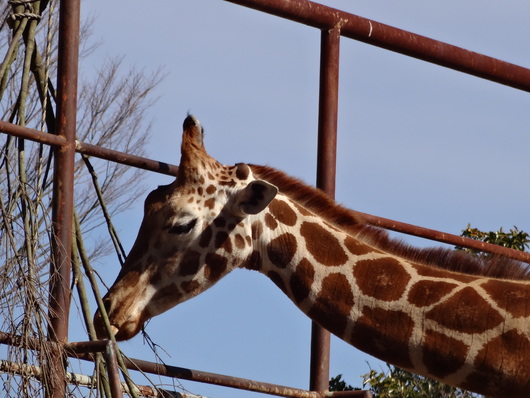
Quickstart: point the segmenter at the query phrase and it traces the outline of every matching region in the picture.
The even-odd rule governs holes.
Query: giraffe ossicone
[[[137,238],[116,280],[103,299],[113,333],[118,340],[130,339],[138,333],[147,320],[206,290],[237,267],[255,270],[267,276],[309,317],[345,341],[375,357],[416,373],[440,380],[448,384],[491,396],[530,397],[530,283],[526,272],[498,271],[499,267],[456,251],[441,249],[415,249],[389,239],[383,231],[365,225],[353,212],[338,205],[322,193],[272,168],[247,164],[223,165],[208,155],[204,147],[202,127],[192,115],[184,120],[180,164],[176,181],[151,192],[145,201],[144,216]],[[100,338],[108,335],[99,310],[95,315],[95,324]],[[519,269],[519,264],[512,265],[511,269]]]

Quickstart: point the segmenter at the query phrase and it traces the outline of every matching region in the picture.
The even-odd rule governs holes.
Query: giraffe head
[[[117,340],[130,339],[138,333],[147,320],[196,295],[210,287],[233,269],[244,266],[252,257],[252,235],[250,218],[264,210],[277,194],[277,188],[266,181],[253,179],[250,167],[244,163],[231,166],[222,165],[207,154],[203,142],[203,131],[198,121],[191,115],[184,120],[180,163],[177,178],[172,184],[160,187],[149,194],[144,205],[144,217],[136,240],[116,280],[103,299],[112,329]],[[108,335],[99,310],[95,315],[94,322],[99,337]]]

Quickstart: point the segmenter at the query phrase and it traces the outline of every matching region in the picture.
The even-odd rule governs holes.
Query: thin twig
[[[72,243],[73,263],[73,267],[72,267],[75,285],[77,289],[78,295],[80,302],[83,316],[88,332],[90,340],[97,340],[95,329],[92,320],[91,312],[87,293],[84,282],[84,275],[81,271],[80,261],[79,259],[80,251],[79,247],[84,245],[82,241],[83,238],[76,231],[75,238]],[[96,359],[95,363],[97,371],[97,376],[100,377],[99,381],[99,385],[106,397],[111,397],[109,381],[105,373],[105,365],[101,353],[96,353]],[[74,210],[74,223],[78,223],[77,215]]]
[[[107,227],[116,251],[120,265],[123,265],[126,257],[126,254],[121,243],[113,225],[110,215],[106,207],[104,197],[99,185],[98,178],[96,173],[90,162],[89,157],[82,153],[83,160],[92,178],[92,182],[98,198],[99,203],[107,225]]]
[[[112,332],[108,317],[95,277],[87,255],[83,245],[79,243],[83,240],[78,243],[78,248],[81,260],[85,273],[88,278],[101,314],[103,320],[107,329],[107,333],[115,344],[116,341]],[[134,398],[137,398],[134,388],[134,384],[123,361],[122,355],[118,352],[117,357],[118,362],[127,383]],[[75,231],[77,236],[82,236],[79,220],[75,217]]]

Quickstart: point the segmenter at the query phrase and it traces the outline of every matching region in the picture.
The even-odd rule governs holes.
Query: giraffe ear
[[[275,186],[263,180],[255,180],[251,182],[237,194],[236,205],[237,210],[244,215],[252,215],[257,214],[265,209],[278,193],[278,188]]]

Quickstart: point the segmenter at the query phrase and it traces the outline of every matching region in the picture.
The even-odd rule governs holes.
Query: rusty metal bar
[[[525,91],[530,92],[530,69],[516,65],[406,31],[345,12],[306,0],[224,0],[248,7],[324,30],[339,26],[341,30],[341,35],[356,40],[452,69]]]
[[[410,235],[454,245],[477,250],[494,254],[499,254],[523,262],[530,263],[530,253],[507,248],[497,245],[471,239],[426,228],[392,220],[360,212],[355,211],[366,223],[386,229]]]
[[[129,359],[125,358],[125,363],[128,368],[132,370],[140,370],[148,373],[170,377],[236,388],[241,388],[241,386],[247,386],[250,391],[253,391],[286,396],[287,397],[312,398],[319,398],[320,394],[303,390],[281,386],[228,376],[161,364],[135,359]],[[89,361],[94,361],[93,352],[105,352],[108,346],[109,340],[101,340],[99,341],[90,341],[66,343],[62,344],[68,356]],[[25,338],[0,331],[0,344],[5,344],[19,346],[23,346],[33,350],[39,350],[43,343],[35,338]],[[45,342],[49,348],[58,348],[61,344],[57,342]]]
[[[68,328],[69,295],[72,229],[75,140],[77,91],[77,73],[79,22],[79,1],[62,0],[60,8],[59,43],[57,98],[57,134],[65,139],[65,144],[55,148],[54,183],[54,193],[52,214],[53,232],[53,259],[51,269],[51,290],[50,309],[51,329],[49,333],[51,340],[60,341],[67,341]]]
[[[58,146],[62,146],[66,144],[66,139],[62,136],[60,136],[21,126],[4,121],[0,121],[0,132],[8,134],[14,136],[26,139],[40,143],[50,145]]]
[[[336,166],[337,135],[338,105],[339,73],[340,35],[340,29],[337,28],[329,30],[322,30],[321,35],[320,83],[319,94],[318,142],[317,165],[317,187],[333,198],[335,194]]]
[[[42,382],[44,370],[41,367],[13,361],[0,360],[0,372],[18,375],[29,378],[34,378]],[[194,394],[176,392],[155,387],[143,385],[135,385],[135,390],[138,395],[148,397],[162,397],[166,398],[170,397],[179,398],[205,398]],[[70,372],[66,372],[66,382],[78,386],[84,386],[88,388],[94,388],[96,376]],[[113,398],[123,397],[123,393],[130,395],[130,391],[126,383],[120,383],[119,389],[111,392]]]
[[[70,284],[73,210],[75,141],[76,127],[77,91],[79,40],[80,0],[60,0],[58,58],[56,135],[65,138],[65,144],[54,148],[54,172],[52,214],[52,260],[50,266],[50,282],[49,315],[50,321],[48,336],[51,341],[66,342],[68,338],[68,323],[70,300]],[[48,370],[50,383],[47,394],[54,398],[62,398],[66,396],[66,384],[65,380],[66,364],[65,359],[62,354],[53,356]]]
[[[334,199],[335,193],[336,168],[337,127],[339,72],[340,37],[340,28],[334,28],[329,30],[322,30],[321,37],[320,78],[319,102],[318,137],[317,170],[317,187]],[[329,390],[330,344],[330,332],[312,321],[311,334],[310,380],[310,390],[322,392]]]
[[[23,338],[23,337],[7,333],[0,331],[0,344],[3,344],[20,347],[26,347],[32,350],[39,350],[42,343],[38,339],[32,338]],[[53,345],[55,343],[48,343]]]
[[[120,381],[118,361],[117,362],[117,357],[116,342],[107,339],[107,344],[105,348],[104,355],[106,361],[110,384],[110,388],[111,392],[113,398],[118,398],[123,397],[122,389],[122,385]]]
[[[343,398],[350,397],[361,397],[371,398],[371,392],[363,390],[339,392],[331,392],[327,391],[323,392],[310,391],[263,382],[219,374],[190,369],[131,358],[124,358],[125,366],[131,370],[139,370],[143,372],[162,376],[227,387],[283,397],[300,398],[328,398],[339,397]],[[93,356],[86,351],[73,354],[70,350],[68,354],[80,359],[93,361]]]
[[[123,389],[120,382],[119,369],[116,357],[116,351],[115,344],[112,340],[89,341],[66,343],[68,342],[53,341],[43,342],[38,339],[19,336],[6,333],[0,331],[0,344],[4,344],[16,346],[22,346],[39,352],[44,344],[47,348],[56,352],[61,352],[64,348],[64,352],[69,356],[76,358],[87,359],[83,354],[98,352],[102,352],[105,356],[109,377],[112,396],[118,398],[123,396]],[[67,379],[66,377],[62,379],[66,383]],[[63,397],[67,394],[65,390]],[[64,373],[66,375],[66,368]]]
[[[177,176],[178,166],[159,161],[154,160],[132,155],[117,151],[77,141],[76,144],[76,148],[77,152],[103,159],[110,160],[127,165],[168,175]]]
[[[240,389],[267,394],[285,397],[300,398],[322,398],[321,394],[313,391],[309,391],[278,385],[246,379],[195,370],[160,364],[131,358],[125,360],[126,367],[132,370],[137,370],[158,375],[222,386]]]
[[[332,392],[326,392],[322,393],[251,380],[219,374],[190,369],[130,358],[124,358],[125,366],[131,370],[139,370],[147,373],[181,379],[233,388],[286,397],[299,398],[318,398],[339,396],[343,397],[350,396],[363,396],[359,391],[342,393]],[[78,359],[94,361],[94,357],[92,353],[108,351],[109,346],[114,347],[113,343],[108,340],[88,341],[64,343],[52,342],[45,342],[50,348],[62,346],[68,356]],[[0,344],[23,346],[33,350],[39,350],[43,343],[35,338],[25,338],[0,331]]]
[[[93,341],[69,342],[64,344],[64,347],[68,354],[72,354],[73,353],[78,354],[100,352],[104,353],[107,348],[109,340],[97,340]]]
[[[119,369],[116,357],[115,343],[111,340],[91,341],[77,342],[69,343],[53,341],[47,342],[42,342],[34,338],[25,338],[1,332],[0,333],[0,343],[9,345],[24,346],[33,350],[40,350],[42,345],[44,344],[56,352],[60,352],[62,347],[67,355],[78,358],[80,354],[90,353],[101,352],[104,354],[107,364],[107,368],[109,375],[110,385],[112,396],[118,398],[123,396],[122,387],[119,375]]]
[[[168,175],[177,176],[178,166],[159,161],[137,156],[106,148],[82,142],[75,140],[75,147],[76,152],[95,157],[108,160],[135,167]],[[65,137],[40,131],[3,121],[0,121],[0,132],[19,137],[43,144],[63,147],[67,144]]]

